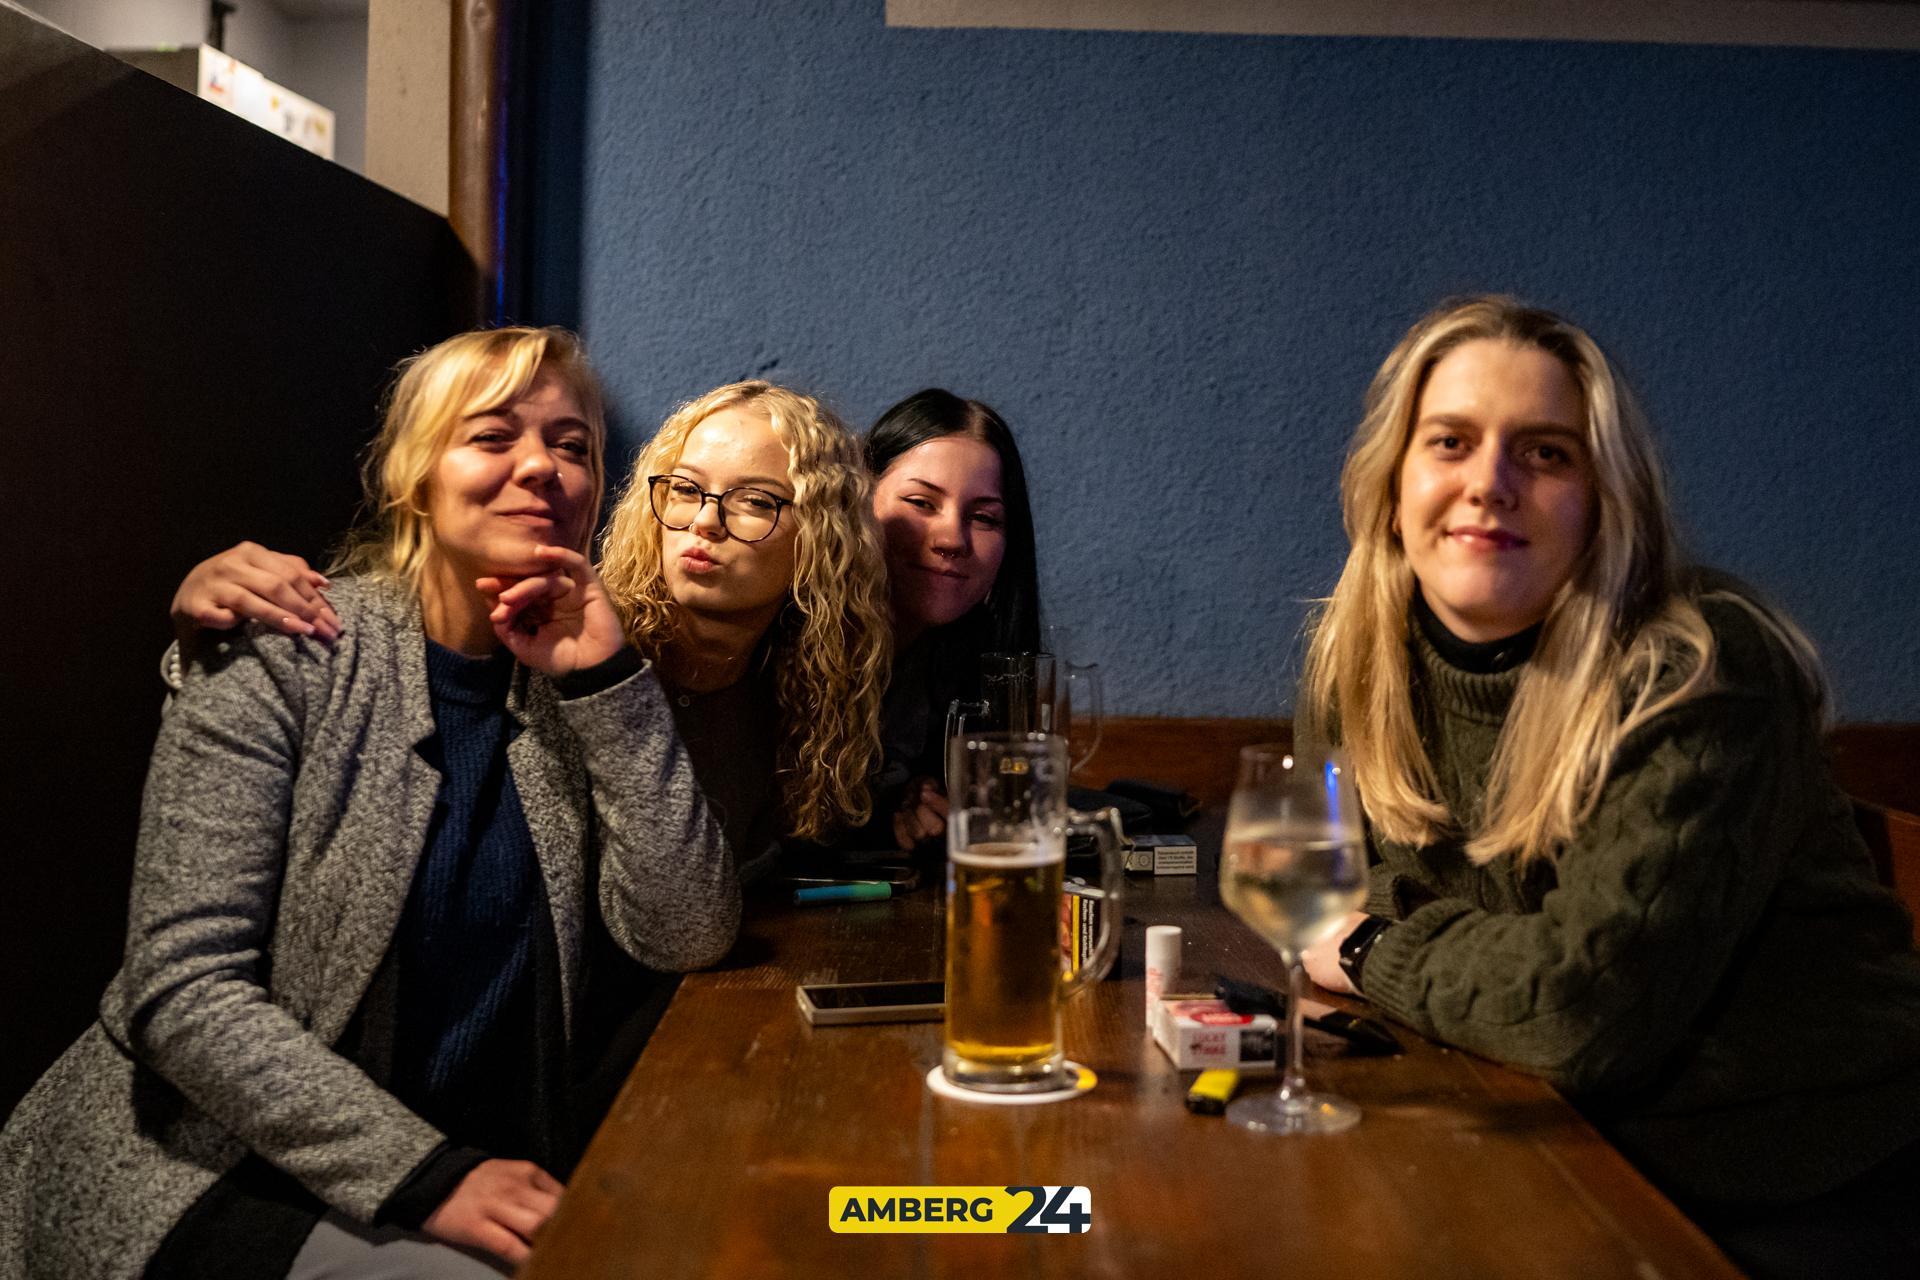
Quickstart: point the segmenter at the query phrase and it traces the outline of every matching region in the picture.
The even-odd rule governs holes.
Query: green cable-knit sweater
[[[1633,731],[1617,750],[1595,812],[1557,858],[1522,873],[1507,856],[1475,868],[1454,839],[1419,848],[1378,840],[1369,910],[1395,919],[1365,961],[1364,996],[1418,1032],[1548,1078],[1658,1184],[1684,1203],[1787,1204],[1838,1186],[1920,1137],[1920,967],[1906,910],[1877,882],[1846,797],[1831,780],[1813,719],[1787,656],[1741,606],[1711,595],[1702,604],[1719,646],[1714,687]],[[1486,676],[1451,667],[1415,627],[1414,673],[1426,743],[1451,813],[1476,814],[1494,747],[1524,667]]]

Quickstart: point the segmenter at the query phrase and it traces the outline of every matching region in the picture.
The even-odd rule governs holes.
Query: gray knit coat
[[[0,1277],[136,1277],[183,1212],[250,1149],[290,1173],[334,1209],[365,1222],[444,1137],[334,1050],[394,937],[442,780],[415,748],[433,733],[422,623],[412,594],[364,582],[342,582],[330,596],[346,627],[332,646],[255,629],[237,635],[194,664],[164,717],[145,788],[123,966],[103,997],[99,1018],[41,1079],[0,1132]],[[563,701],[544,677],[516,668],[506,711],[520,730],[507,752],[551,905],[568,1027],[578,994],[590,910],[634,959],[658,969],[693,969],[722,959],[736,935],[741,901],[731,855],[702,794],[651,669],[593,695]]]

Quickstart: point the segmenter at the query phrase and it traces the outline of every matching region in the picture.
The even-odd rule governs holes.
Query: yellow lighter
[[[1222,1068],[1203,1071],[1194,1082],[1185,1096],[1185,1106],[1193,1113],[1203,1115],[1221,1115],[1237,1088],[1240,1074],[1235,1070]]]

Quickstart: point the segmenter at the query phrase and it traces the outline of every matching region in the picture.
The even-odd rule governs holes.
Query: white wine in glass
[[[1296,752],[1275,745],[1243,749],[1238,783],[1232,797],[1220,867],[1220,892],[1228,908],[1280,953],[1289,970],[1287,1063],[1279,1091],[1247,1096],[1229,1106],[1227,1120],[1254,1131],[1282,1134],[1333,1133],[1358,1122],[1360,1109],[1337,1096],[1309,1091],[1303,1072],[1302,1035],[1303,952],[1335,931],[1350,912],[1360,909],[1366,898],[1366,848],[1357,799],[1336,756]]]

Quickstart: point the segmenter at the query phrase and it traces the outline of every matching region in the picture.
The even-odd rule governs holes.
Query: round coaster
[[[939,1096],[960,1101],[993,1105],[1029,1105],[1062,1101],[1077,1097],[1091,1090],[1097,1082],[1096,1073],[1068,1060],[1063,1067],[1076,1073],[1075,1083],[1058,1089],[1026,1093],[995,1093],[963,1088],[948,1081],[939,1065],[934,1066],[927,1075],[926,1081],[929,1088]]]

